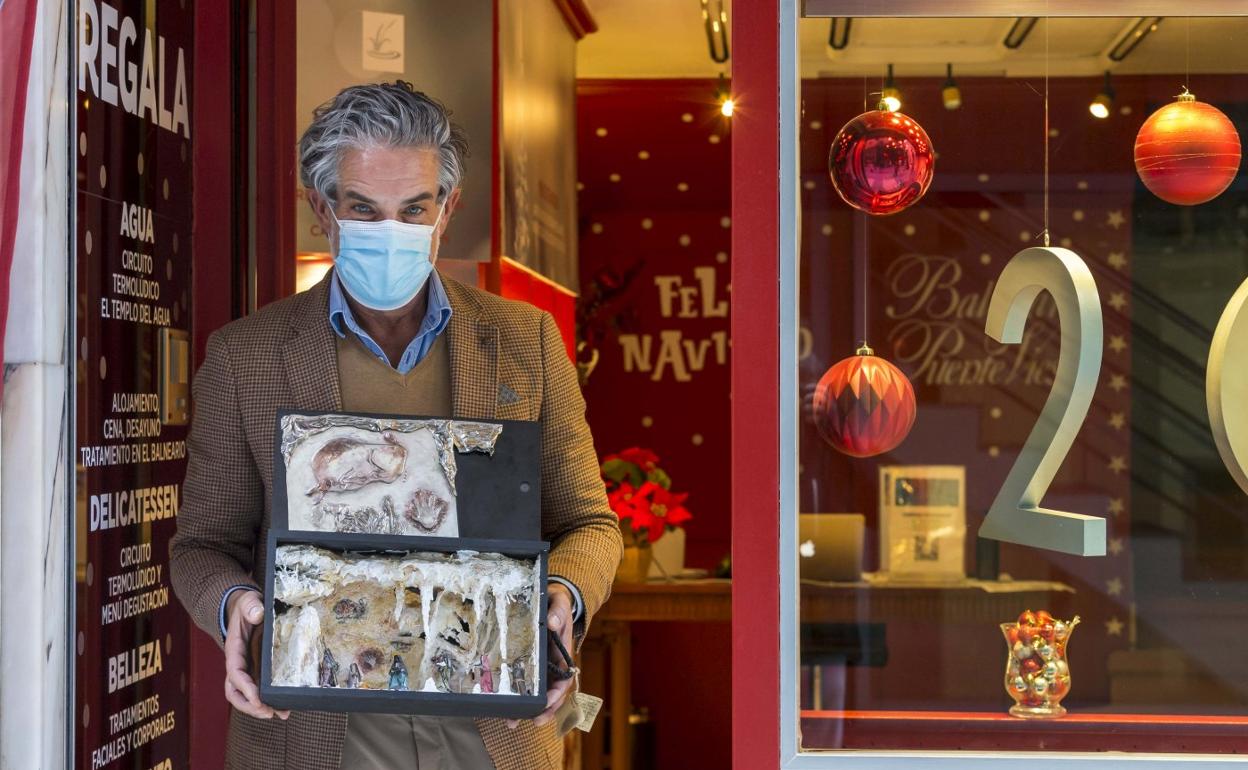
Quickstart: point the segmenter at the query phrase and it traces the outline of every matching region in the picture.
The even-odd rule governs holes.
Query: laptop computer
[[[799,515],[798,549],[799,553],[799,578],[822,581],[853,582],[862,580],[865,516],[857,513],[805,513]]]

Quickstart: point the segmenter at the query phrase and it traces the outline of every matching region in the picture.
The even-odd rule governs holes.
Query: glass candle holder
[[[1067,659],[1067,646],[1074,628],[1080,621],[1078,615],[1069,621],[1055,620],[1046,612],[1033,613],[1029,611],[1022,614],[1018,622],[1002,623],[1000,627],[1007,643],[1007,660],[1004,681],[1005,688],[1015,703],[1008,712],[1015,717],[1034,719],[1049,719],[1063,717],[1068,711],[1059,703],[1070,691],[1071,675]]]

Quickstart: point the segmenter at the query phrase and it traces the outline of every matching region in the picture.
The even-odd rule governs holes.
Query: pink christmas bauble
[[[885,215],[899,212],[918,201],[926,192],[933,178],[935,158],[929,137],[918,123],[902,113],[877,110],[861,114],[845,124],[833,140],[829,155],[829,172],[833,185],[842,199],[853,207],[873,215]]]

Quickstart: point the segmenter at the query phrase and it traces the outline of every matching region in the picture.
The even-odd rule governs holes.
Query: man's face
[[[338,201],[331,217],[327,201],[309,190],[309,200],[322,228],[329,236],[331,252],[336,256],[338,231],[333,217],[342,220],[380,221],[390,219],[407,223],[433,225],[442,207],[446,207],[433,238],[433,248],[429,259],[436,262],[440,238],[447,226],[459,197],[459,189],[453,190],[443,203],[437,200],[440,167],[438,153],[430,148],[373,146],[360,149],[349,149],[343,152],[339,165]]]

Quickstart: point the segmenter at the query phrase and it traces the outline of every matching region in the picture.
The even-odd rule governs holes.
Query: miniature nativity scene
[[[538,620],[533,599],[541,591],[535,563],[496,554],[471,552],[346,555],[313,546],[284,544],[276,549],[271,682],[276,686],[514,695],[532,695],[538,679]]]
[[[344,414],[287,414],[279,417],[273,530],[270,535],[266,576],[266,622],[261,693],[272,705],[327,710],[521,717],[538,713],[544,703],[546,544],[532,540],[483,540],[459,537],[461,518],[474,513],[459,506],[457,453],[493,456],[503,433],[502,424]]]

